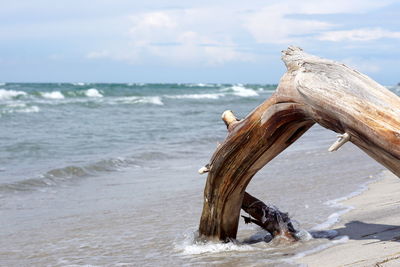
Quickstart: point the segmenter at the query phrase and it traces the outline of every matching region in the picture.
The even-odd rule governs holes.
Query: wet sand
[[[316,253],[308,255],[298,260],[298,262],[307,266],[322,266],[326,267],[331,266],[400,266],[400,179],[391,173],[387,172],[382,179],[369,185],[367,190],[362,194],[341,203],[344,205],[354,207],[351,211],[343,215],[338,223],[330,229],[337,230],[340,236],[347,236],[349,241],[338,244],[327,249]]]

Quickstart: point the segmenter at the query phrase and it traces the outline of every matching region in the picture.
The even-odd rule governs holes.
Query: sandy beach
[[[370,184],[367,191],[341,203],[344,205],[354,207],[351,211],[343,215],[338,223],[330,229],[337,230],[340,236],[347,236],[349,241],[338,244],[316,253],[308,255],[298,260],[298,262],[310,267],[317,266],[400,266],[400,180],[393,173],[386,172],[383,179]]]

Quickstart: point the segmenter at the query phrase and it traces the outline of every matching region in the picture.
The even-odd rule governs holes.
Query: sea
[[[268,204],[288,213],[304,237],[297,243],[278,238],[267,242],[247,242],[251,240],[264,240],[268,234],[255,225],[240,222],[237,241],[228,243],[204,242],[196,238],[202,207],[206,175],[198,175],[198,169],[208,163],[219,142],[223,141],[227,134],[226,127],[220,118],[223,111],[232,110],[241,119],[274,93],[277,85],[263,84],[210,84],[74,83],[0,83],[0,266],[297,266],[296,260],[306,255],[347,240],[346,236],[337,236],[333,226],[344,212],[348,212],[352,208],[341,205],[339,201],[364,191],[368,183],[381,178],[384,168],[350,142],[332,154],[327,149],[337,138],[335,133],[316,125],[290,147],[269,163],[252,180],[246,191]],[[399,95],[400,90],[398,86],[387,87]]]

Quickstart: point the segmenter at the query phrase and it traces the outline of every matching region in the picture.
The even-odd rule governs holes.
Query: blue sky
[[[290,45],[300,46],[307,52],[343,62],[365,73],[386,86],[400,82],[400,1],[380,0],[370,1],[366,0],[252,1],[215,1],[205,0],[201,1],[151,0],[142,1],[114,0],[79,1],[73,0],[25,0],[6,1],[0,0],[0,82],[191,82],[276,83],[285,71],[279,52]]]

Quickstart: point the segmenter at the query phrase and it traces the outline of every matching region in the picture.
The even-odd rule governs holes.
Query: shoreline
[[[337,240],[333,240],[332,245],[325,249],[305,256],[296,260],[296,262],[308,267],[319,266],[400,266],[400,180],[393,174],[388,171],[384,171],[382,178],[367,185],[368,189],[362,193],[338,203],[344,206],[352,207],[350,211],[341,215],[339,221],[327,230],[334,230],[338,232]],[[342,239],[346,239],[346,242],[336,242]]]

